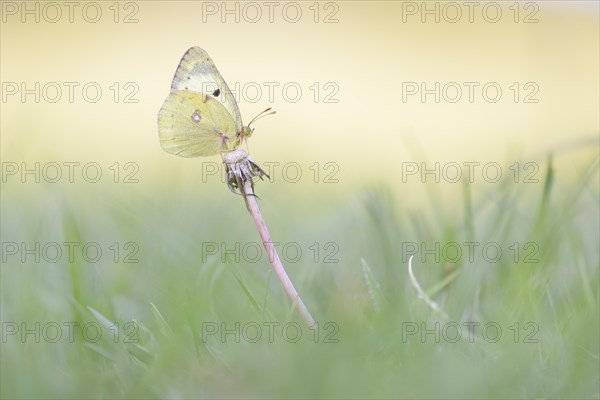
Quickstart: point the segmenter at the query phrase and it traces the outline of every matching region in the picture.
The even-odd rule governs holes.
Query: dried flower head
[[[244,188],[244,182],[249,181],[253,190],[254,186],[254,181],[256,177],[263,179],[263,175],[269,177],[254,160],[251,159],[247,152],[241,149],[236,149],[224,154],[223,159],[225,165],[227,184],[230,190],[234,193],[246,196],[247,194]]]

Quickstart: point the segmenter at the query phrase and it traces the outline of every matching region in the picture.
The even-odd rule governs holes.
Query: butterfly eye
[[[252,129],[246,126],[244,127],[243,127],[241,131],[237,133],[237,136],[240,137],[244,138],[249,137],[252,133],[254,129],[252,127]]]

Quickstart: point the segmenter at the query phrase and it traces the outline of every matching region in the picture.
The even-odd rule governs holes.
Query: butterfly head
[[[243,126],[241,130],[239,134],[238,134],[242,140],[243,140],[251,136],[254,130],[254,128],[250,128],[250,126]]]
[[[267,115],[271,115],[276,113],[275,111],[271,111],[270,107],[260,113],[255,117],[254,117],[248,125],[243,127],[242,128],[240,132],[239,131],[237,135],[240,141],[241,142],[242,142],[252,135],[253,131],[254,133],[254,129],[249,126],[258,119]]]

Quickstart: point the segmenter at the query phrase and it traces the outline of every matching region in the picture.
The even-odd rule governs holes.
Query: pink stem
[[[316,323],[300,297],[293,284],[289,278],[281,262],[277,252],[272,242],[265,222],[263,218],[254,195],[251,181],[245,179],[244,184],[245,199],[248,209],[252,216],[256,225],[274,270],[292,304],[294,304],[296,309],[309,328],[313,329]]]

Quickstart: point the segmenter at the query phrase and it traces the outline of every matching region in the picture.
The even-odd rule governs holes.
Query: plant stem
[[[418,298],[422,299],[432,310],[438,313],[446,320],[448,319],[448,316],[443,309],[441,309],[439,305],[434,301],[430,299],[430,298],[422,288],[415,276],[413,272],[412,261],[414,255],[411,255],[408,262],[408,272],[411,283],[417,292],[418,294]]]
[[[244,187],[245,199],[247,207],[254,220],[274,270],[286,293],[300,316],[311,329],[315,328],[316,323],[300,297],[293,284],[289,278],[283,266],[271,239],[265,222],[260,211],[256,198],[254,194],[251,180],[245,180],[243,183]]]

